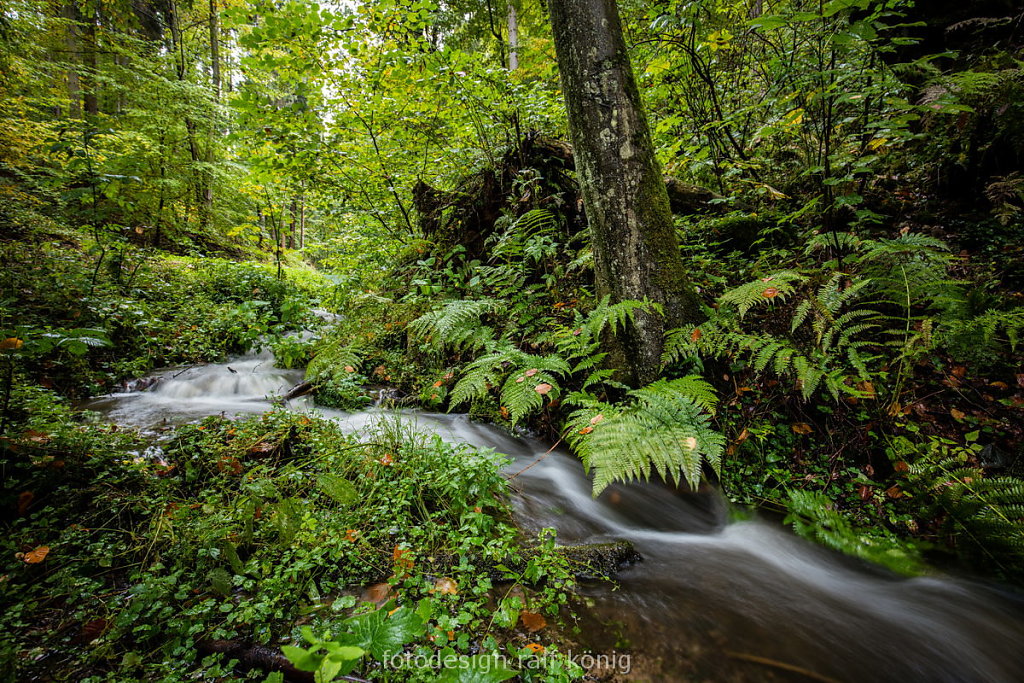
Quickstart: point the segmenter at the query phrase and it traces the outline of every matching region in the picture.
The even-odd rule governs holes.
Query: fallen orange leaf
[[[962,420],[967,416],[964,412],[958,409],[954,408],[950,410],[950,414],[954,419],[958,420]]]
[[[434,586],[434,591],[435,591],[443,595],[454,595],[458,593],[458,588],[457,584],[452,578],[443,577],[436,580]]]
[[[691,334],[691,341],[694,342],[698,341],[702,336],[702,332],[700,328],[695,328]]]
[[[796,423],[791,425],[791,429],[794,433],[804,435],[810,434],[812,432],[812,428],[809,424],[805,423]]]
[[[529,650],[535,654],[542,654],[546,651],[545,647],[537,643],[530,643],[524,646],[524,648]]]
[[[772,298],[776,297],[779,293],[778,289],[774,287],[767,287],[761,294],[766,298]]]
[[[547,624],[546,620],[542,615],[526,610],[522,610],[520,613],[520,618],[523,624],[524,628],[531,632],[536,632],[544,628]]]
[[[43,562],[49,554],[50,550],[49,546],[40,546],[26,553],[25,553],[21,559],[28,564],[37,564]]]
[[[549,393],[553,387],[547,383],[541,383],[535,387],[535,391],[541,395],[545,395]]]

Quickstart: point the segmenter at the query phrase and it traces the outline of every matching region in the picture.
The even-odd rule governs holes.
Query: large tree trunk
[[[592,236],[597,292],[599,296],[610,295],[613,301],[647,299],[662,305],[665,315],[639,314],[634,325],[620,340],[634,384],[641,385],[658,377],[664,330],[700,319],[699,299],[684,273],[665,186],[659,169],[622,34],[615,0],[549,0],[550,15],[579,179]]]

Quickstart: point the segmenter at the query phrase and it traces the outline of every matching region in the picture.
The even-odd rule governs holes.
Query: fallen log
[[[308,394],[314,391],[315,388],[312,382],[304,381],[291,388],[281,399],[285,401],[300,397]]]

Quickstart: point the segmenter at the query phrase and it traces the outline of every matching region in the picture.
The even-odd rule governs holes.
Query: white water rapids
[[[528,529],[554,527],[562,544],[622,537],[633,542],[645,560],[620,572],[617,590],[605,583],[582,585],[581,592],[593,604],[582,624],[586,645],[607,650],[619,646],[636,655],[631,679],[660,681],[975,681],[1015,683],[1024,680],[1024,599],[1001,588],[947,576],[902,579],[810,544],[767,521],[728,522],[725,504],[714,494],[683,495],[656,485],[614,486],[595,500],[578,460],[557,449],[513,479],[518,522]],[[275,369],[270,355],[246,356],[227,363],[157,373],[161,379],[148,391],[116,394],[94,400],[87,406],[117,423],[148,429],[212,415],[264,412],[272,407],[268,397],[280,396],[301,379],[302,372]],[[517,473],[549,449],[542,441],[513,437],[494,427],[471,422],[466,416],[406,412],[401,417],[447,439],[495,449],[514,459],[507,471]],[[350,414],[321,409],[321,414],[356,430],[382,415],[379,411]],[[293,410],[314,410],[306,398],[290,402]]]

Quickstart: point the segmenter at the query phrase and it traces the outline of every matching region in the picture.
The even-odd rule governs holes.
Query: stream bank
[[[529,531],[554,528],[561,544],[628,539],[645,559],[619,573],[617,584],[585,583],[578,590],[590,607],[582,623],[581,642],[598,651],[630,653],[636,666],[632,674],[616,672],[624,680],[805,680],[809,671],[823,680],[1015,681],[1024,678],[1024,663],[1017,647],[1024,634],[1024,606],[1019,597],[994,586],[942,575],[903,578],[814,546],[763,520],[731,521],[726,503],[712,492],[683,495],[654,484],[614,485],[594,500],[590,483],[577,458],[530,438],[516,438],[492,426],[472,422],[467,416],[405,411],[398,414],[404,424],[441,436],[444,440],[497,451],[511,458],[504,471],[511,479],[517,523]],[[151,430],[209,415],[262,412],[273,408],[268,395],[282,395],[301,378],[301,372],[276,370],[268,356],[248,356],[196,368],[158,383],[148,391],[117,394],[95,400],[87,406],[120,425]],[[306,399],[297,399],[290,409],[313,411],[351,431],[363,431],[390,414],[378,408],[356,413],[317,409]]]

